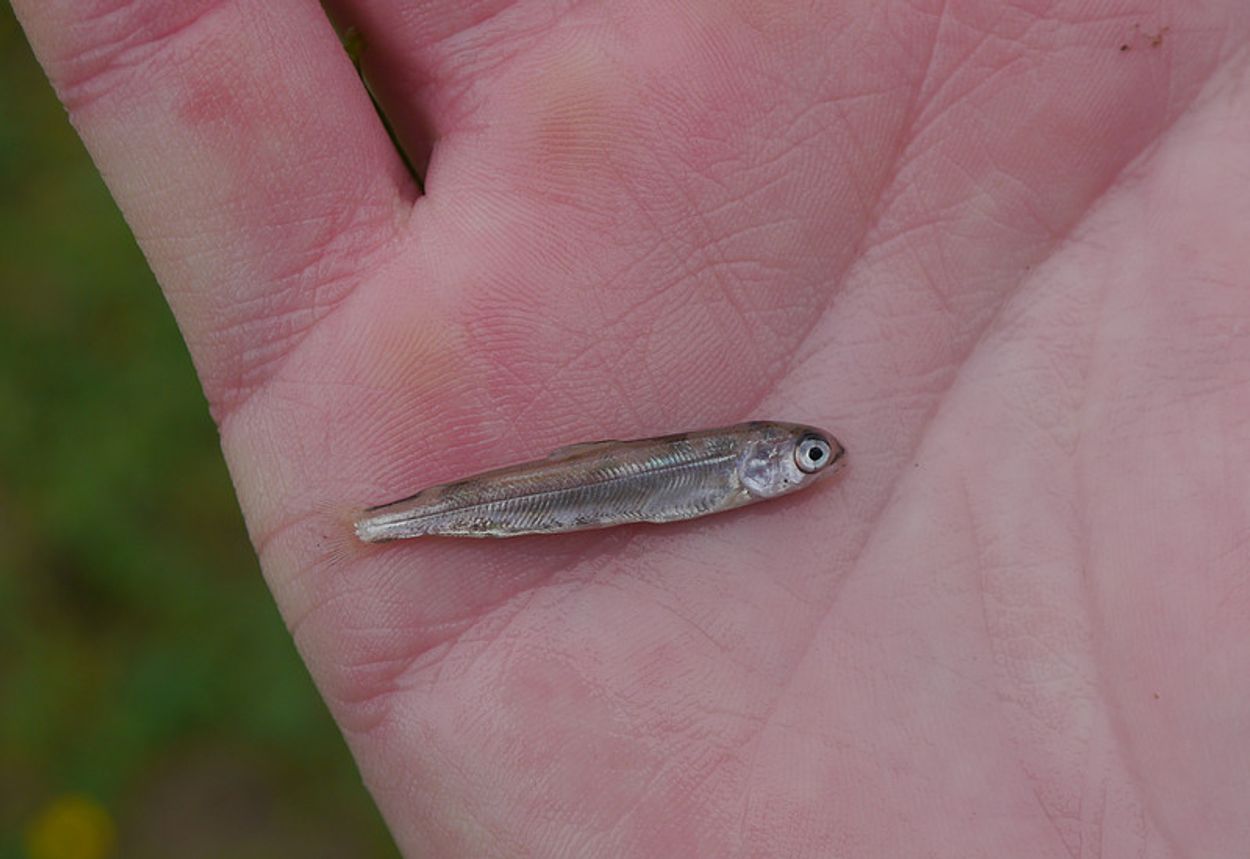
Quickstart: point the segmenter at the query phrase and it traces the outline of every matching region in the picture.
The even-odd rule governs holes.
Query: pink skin
[[[1236,856],[1250,843],[1250,363],[1250,4],[1228,2],[815,2],[592,3],[336,0],[334,14],[363,31],[369,75],[413,152],[431,152],[426,195],[418,197],[315,1],[300,0],[16,0],[30,38],[161,279],[199,368],[252,534],[277,601],[403,850],[413,856]],[[427,541],[367,549],[347,540],[344,509],[583,440],[700,428],[750,417],[798,420],[832,428],[850,449],[847,473],[793,498],[685,525],[498,542]]]

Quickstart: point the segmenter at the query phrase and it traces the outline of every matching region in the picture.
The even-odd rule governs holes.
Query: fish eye
[[[831,458],[832,450],[830,444],[822,438],[808,436],[800,441],[795,451],[795,461],[800,470],[806,473],[812,473],[827,465]]]

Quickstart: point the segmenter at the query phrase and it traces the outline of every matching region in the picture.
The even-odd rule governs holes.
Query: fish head
[[[768,498],[786,494],[808,485],[823,476],[839,471],[845,464],[846,450],[833,435],[821,429],[807,425],[784,423],[762,423],[755,428],[745,447],[738,466],[741,484],[753,498]]]

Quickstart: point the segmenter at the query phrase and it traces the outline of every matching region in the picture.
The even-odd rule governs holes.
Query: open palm
[[[199,368],[264,571],[297,641],[401,847],[414,856],[1238,856],[1250,845],[1250,71],[1245,3],[839,2],[572,3],[336,0],[331,13],[362,34],[364,68],[401,141],[428,175],[420,196],[316,3],[311,0],[17,0],[28,34],[163,283]],[[509,541],[418,541],[375,548],[349,542],[346,510],[572,442],[694,429],[747,418],[793,419],[830,427],[850,449],[847,474],[797,497],[694,523]]]

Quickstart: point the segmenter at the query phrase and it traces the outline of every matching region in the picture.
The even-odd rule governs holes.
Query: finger
[[[341,29],[358,34],[361,67],[398,137],[420,174],[424,174],[432,142],[461,130],[477,129],[476,112],[482,107],[482,93],[491,91],[499,81],[507,61],[552,30],[561,15],[557,4],[516,2],[512,0],[441,0],[413,3],[402,0],[325,0],[324,5]]]
[[[413,193],[410,179],[323,12],[312,0],[128,0],[16,0],[14,5],[33,46],[167,292],[201,374],[207,394],[219,417],[263,382],[312,325],[350,292],[361,262],[382,251],[408,207],[399,204]]]

